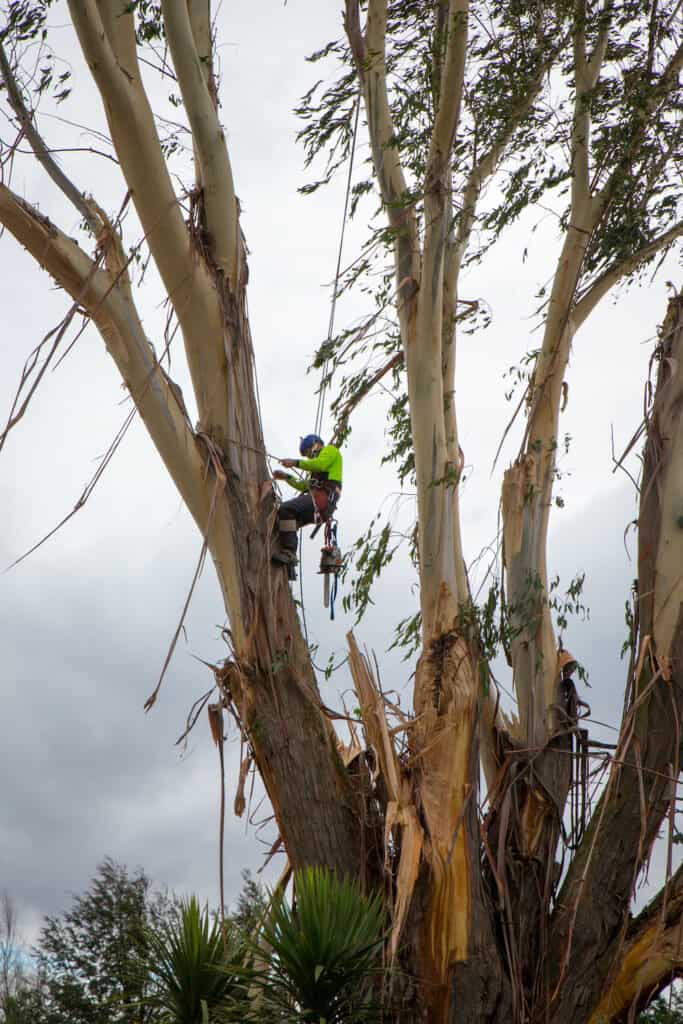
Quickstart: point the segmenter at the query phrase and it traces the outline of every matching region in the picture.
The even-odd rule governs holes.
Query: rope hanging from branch
[[[318,395],[318,401],[314,433],[321,436],[327,387],[327,374],[330,361],[329,352],[329,345],[333,336],[337,300],[345,231],[348,215],[354,159],[361,102],[360,93],[355,104],[354,124],[352,138],[343,215],[340,236],[328,329],[326,350],[328,354],[322,367],[322,380]]]

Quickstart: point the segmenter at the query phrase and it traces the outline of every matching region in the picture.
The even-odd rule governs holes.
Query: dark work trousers
[[[281,503],[278,513],[279,540],[282,548],[293,552],[297,552],[297,530],[303,526],[315,523],[315,509],[314,502],[311,492],[299,494],[296,498]]]

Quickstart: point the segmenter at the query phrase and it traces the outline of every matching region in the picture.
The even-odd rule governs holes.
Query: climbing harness
[[[338,578],[343,563],[342,554],[338,544],[338,525],[336,519],[330,518],[325,521],[324,543],[321,552],[319,574],[323,575],[323,602],[325,608],[330,607],[330,619],[334,621],[334,606],[338,589]]]

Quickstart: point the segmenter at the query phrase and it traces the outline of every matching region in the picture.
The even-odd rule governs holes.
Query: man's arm
[[[273,477],[277,480],[283,481],[287,483],[297,491],[304,492],[308,490],[308,482],[291,474],[285,473],[277,469],[273,474]]]
[[[321,471],[326,472],[331,468],[337,457],[337,451],[333,445],[327,445],[320,451],[316,457],[311,459],[301,458],[297,461],[298,467],[309,472]]]

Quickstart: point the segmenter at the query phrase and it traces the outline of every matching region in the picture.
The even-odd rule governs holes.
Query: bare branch
[[[36,157],[51,179],[74,206],[87,225],[93,236],[97,236],[102,226],[89,207],[82,194],[59,167],[34,124],[33,116],[25,104],[20,87],[14,75],[1,40],[0,42],[0,71],[6,87],[9,102]]]
[[[136,54],[133,17],[129,5],[121,0],[96,6],[93,0],[69,0],[69,8],[84,54],[103,99],[111,136],[149,245],[182,330],[202,428],[217,437],[230,435],[226,360],[223,348],[223,319],[217,292],[205,262],[199,258],[183,219],[161,149],[148,99],[141,80]]]
[[[87,503],[109,464],[112,460],[132,423],[137,411],[134,407],[128,414],[94,473],[85,486],[81,494],[70,511],[53,527],[11,563],[4,571],[8,572],[25,560],[59,532]]]
[[[85,308],[98,327],[151,436],[174,480],[195,518],[203,519],[202,501],[198,501],[197,486],[201,480],[203,467],[178,389],[162,370],[145,335],[128,291],[125,261],[110,248],[109,267],[103,270],[57,227],[4,185],[0,185],[0,221],[69,294],[79,306]],[[109,231],[108,246],[120,245],[115,232]]]
[[[25,414],[32,399],[72,321],[79,308],[76,302],[71,307],[59,325],[48,333],[30,354],[25,363],[17,390],[9,413],[7,422],[0,435],[0,452],[10,432],[20,421]],[[36,372],[36,367],[42,351],[49,341],[52,342],[43,362]],[[22,394],[29,381],[31,382],[27,392],[22,399]],[[35,371],[35,378],[31,379]]]
[[[359,79],[363,89],[373,161],[380,191],[390,224],[396,235],[397,280],[402,281],[419,280],[419,244],[414,212],[407,204],[407,187],[397,147],[394,142],[395,134],[388,98],[385,60],[387,8],[387,0],[369,0],[365,40],[360,31],[358,0],[346,0],[345,24]],[[403,302],[403,317],[407,315],[407,302]]]
[[[162,0],[165,29],[186,111],[188,116],[200,169],[205,210],[213,257],[235,288],[239,255],[238,211],[231,167],[224,136],[208,86],[204,68],[196,47],[186,4],[170,0]]]
[[[627,259],[615,264],[609,268],[581,295],[574,308],[572,315],[576,329],[585,321],[605,295],[621,280],[637,270],[638,266],[671,244],[683,234],[683,220],[643,247]]]

